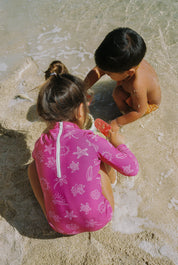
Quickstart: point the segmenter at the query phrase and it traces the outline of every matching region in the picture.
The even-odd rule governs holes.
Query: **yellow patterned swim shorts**
[[[151,113],[153,111],[157,110],[159,106],[155,104],[151,104],[147,103],[147,109],[144,115]],[[126,103],[131,107],[132,107],[132,102],[131,97],[129,97],[126,99]]]

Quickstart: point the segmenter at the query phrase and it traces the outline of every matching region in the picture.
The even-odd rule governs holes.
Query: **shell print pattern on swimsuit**
[[[131,152],[125,145],[121,145],[116,148],[111,145],[107,140],[99,136],[88,130],[82,130],[75,124],[68,122],[62,122],[55,125],[53,129],[49,130],[48,133],[44,134],[37,140],[33,153],[41,186],[43,191],[48,222],[55,231],[65,234],[75,234],[87,231],[95,231],[100,229],[106,225],[112,218],[112,209],[108,200],[103,196],[101,186],[101,177],[99,173],[101,161],[105,162],[117,169],[121,173],[127,175],[135,175],[137,172],[137,160]]]

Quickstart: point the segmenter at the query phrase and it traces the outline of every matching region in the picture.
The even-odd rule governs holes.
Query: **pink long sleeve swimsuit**
[[[75,124],[68,122],[61,122],[55,124],[54,128],[50,130],[47,134],[43,133],[37,141],[32,155],[35,161],[40,182],[44,197],[46,211],[48,221],[52,228],[56,231],[63,234],[77,234],[82,232],[99,230],[107,224],[112,219],[112,209],[109,202],[102,194],[101,181],[101,176],[99,173],[101,161],[105,162],[113,167],[123,175],[132,176],[136,175],[138,171],[138,163],[135,157],[131,152],[124,144],[120,145],[116,148],[105,139],[88,130],[82,130]]]

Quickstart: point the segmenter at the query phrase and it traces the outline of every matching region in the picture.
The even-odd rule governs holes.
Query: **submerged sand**
[[[43,81],[43,73],[30,57],[17,72],[1,83],[0,92],[0,104],[1,108],[0,117],[1,129],[0,140],[0,151],[1,155],[0,166],[1,185],[0,218],[0,241],[1,247],[0,264],[20,265],[45,264],[87,265],[155,265],[178,264],[177,216],[178,204],[177,183],[178,185],[177,174],[178,148],[176,119],[177,115],[175,94],[176,90],[177,80],[164,77],[164,84],[160,84],[168,89],[163,91],[162,103],[158,111],[142,118],[135,122],[125,126],[121,130],[126,139],[126,143],[136,156],[140,166],[139,174],[135,177],[129,178],[121,176],[119,181],[115,188],[115,212],[112,222],[107,226],[99,231],[91,233],[85,233],[73,236],[65,236],[55,233],[49,226],[33,194],[27,175],[27,166],[31,159],[31,154],[35,142],[45,127],[44,123],[37,118],[35,102],[38,92],[37,86]],[[91,110],[95,116],[100,115],[96,112],[107,103],[108,107],[103,115],[109,115],[109,108],[114,114],[114,105],[107,102],[109,90],[105,89],[106,83],[112,88],[114,84],[105,80],[95,85],[95,103],[91,106]],[[165,83],[166,78],[170,82]],[[102,89],[102,101],[100,94]]]

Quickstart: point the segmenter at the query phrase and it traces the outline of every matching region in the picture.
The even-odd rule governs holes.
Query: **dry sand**
[[[177,217],[178,204],[177,183],[177,167],[178,155],[176,119],[177,115],[175,94],[176,90],[177,80],[170,81],[169,78],[164,77],[164,83],[160,86],[168,87],[164,91],[161,105],[158,111],[142,118],[135,122],[123,127],[122,132],[126,138],[126,143],[137,157],[140,165],[139,174],[133,178],[121,177],[114,191],[116,208],[112,222],[107,226],[99,231],[91,233],[85,233],[73,236],[63,236],[52,231],[45,219],[31,189],[27,176],[27,165],[31,160],[31,154],[35,141],[45,127],[44,123],[38,120],[35,105],[38,89],[30,90],[43,82],[43,74],[33,60],[29,58],[21,69],[0,84],[0,104],[1,108],[0,117],[1,128],[0,147],[1,158],[0,162],[1,192],[0,211],[1,215],[0,222],[1,237],[0,242],[1,246],[0,265],[7,265],[81,265],[168,265],[178,264]],[[97,93],[107,83],[104,81],[95,87]]]

